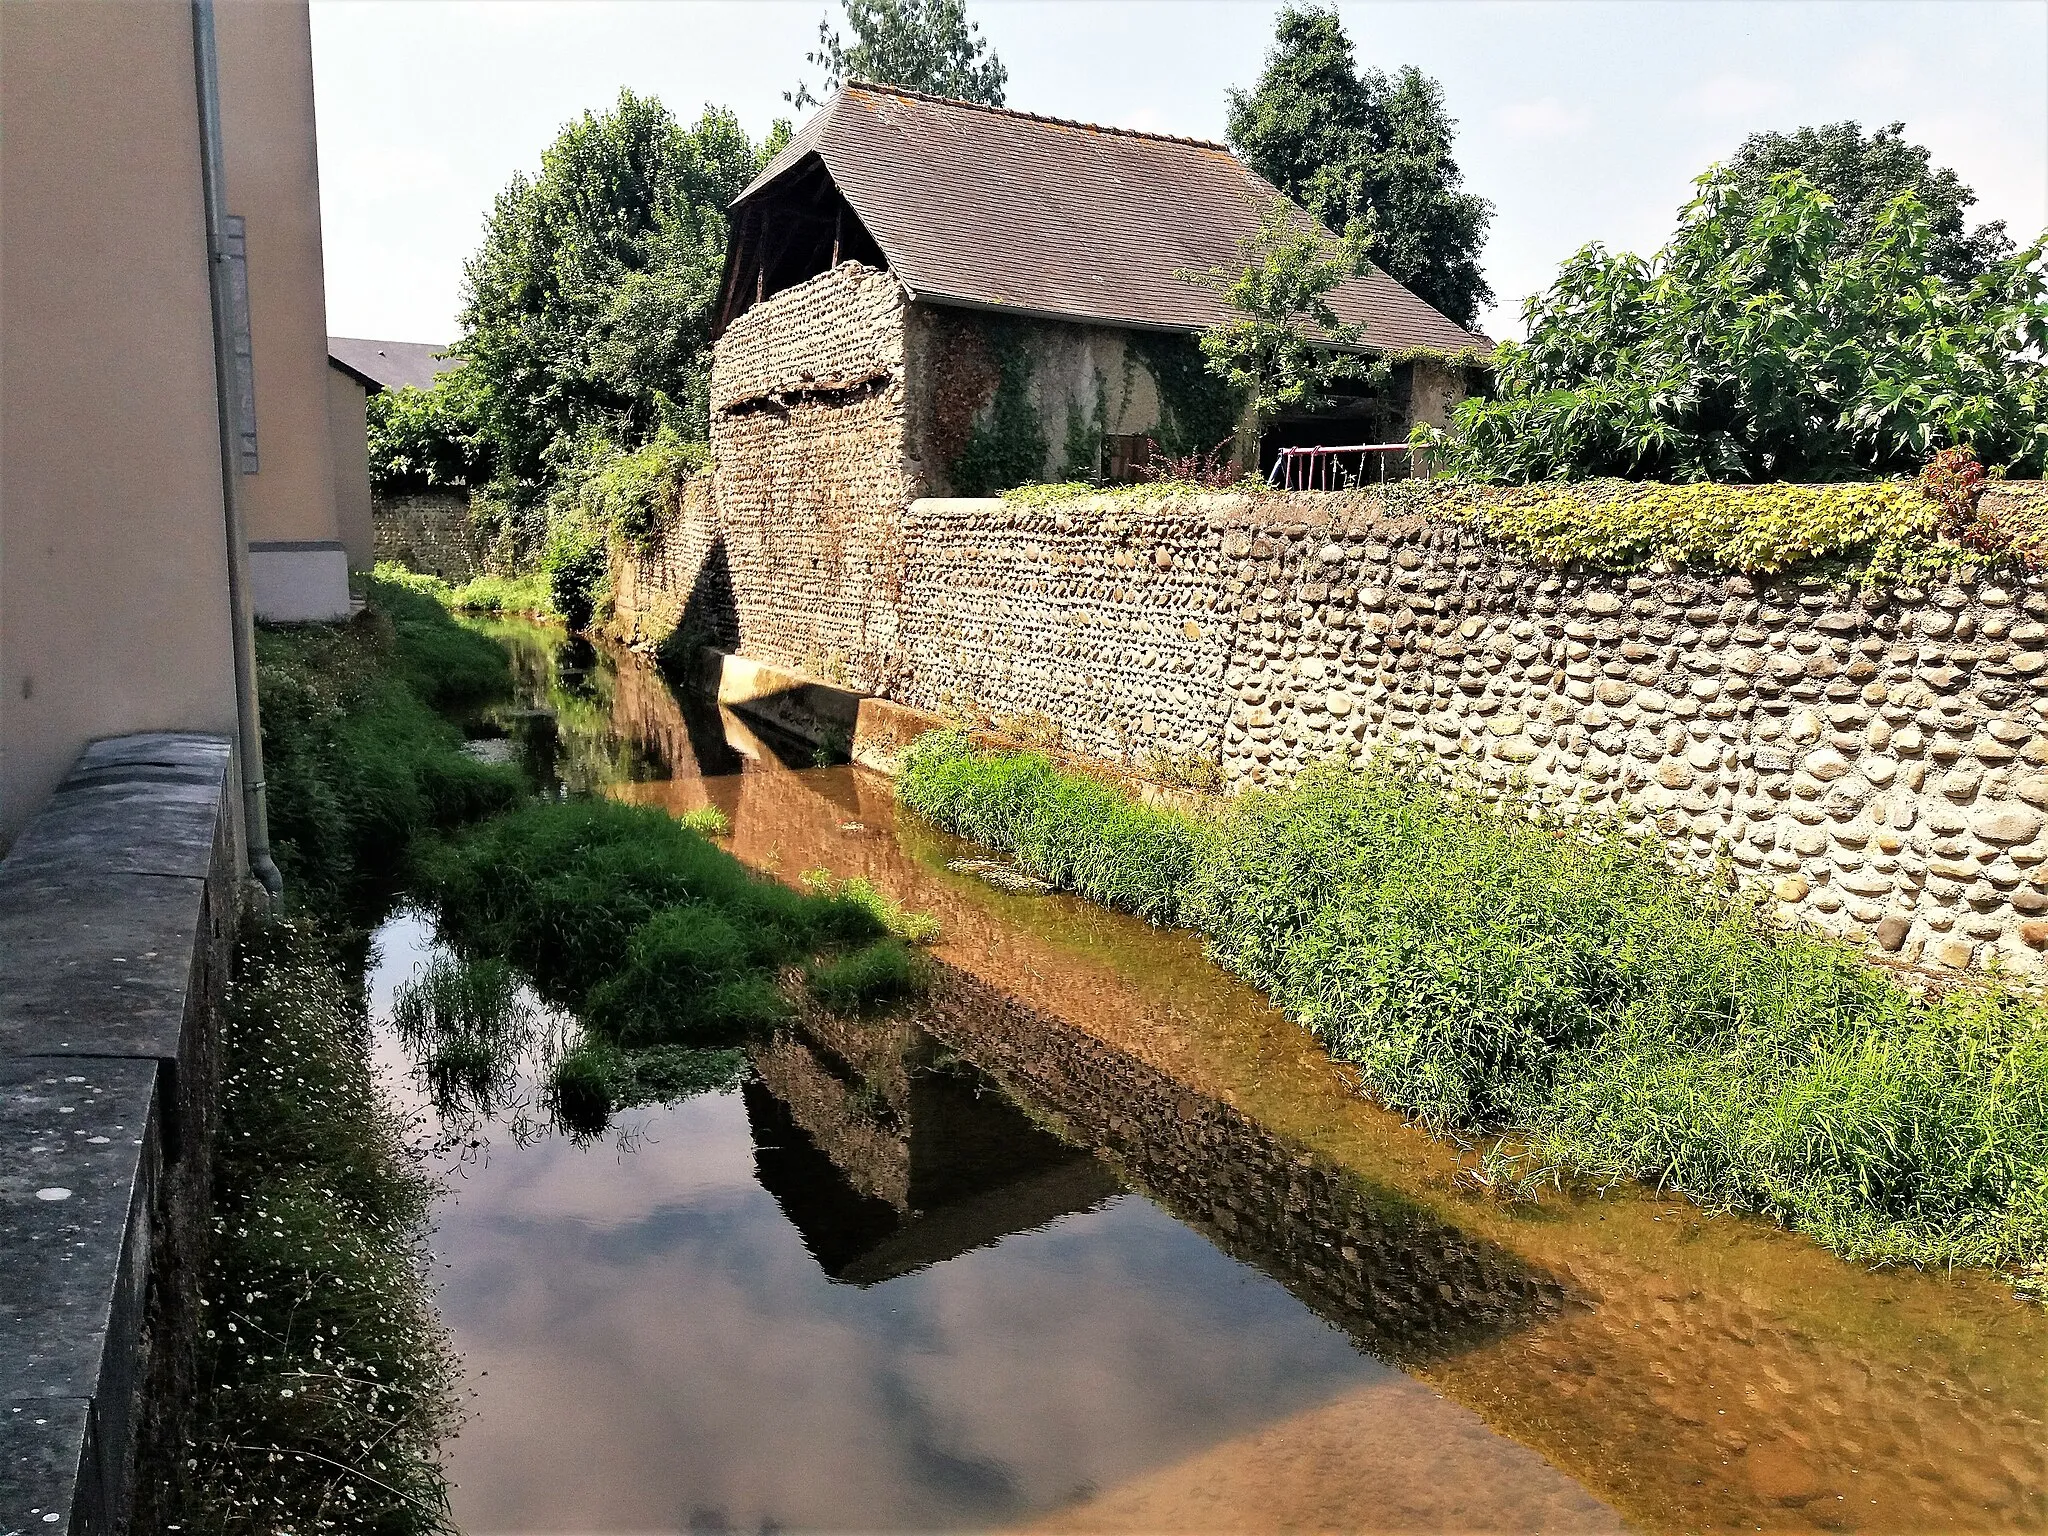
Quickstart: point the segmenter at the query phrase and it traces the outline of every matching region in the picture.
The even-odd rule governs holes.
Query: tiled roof
[[[329,359],[371,388],[394,389],[409,386],[428,388],[436,376],[459,365],[459,360],[445,356],[451,344],[387,341],[329,336]]]
[[[1207,327],[1224,313],[1219,295],[1176,278],[1177,270],[1240,266],[1240,239],[1254,231],[1277,192],[1219,144],[1042,117],[857,82],[836,93],[740,196],[743,203],[815,154],[883,252],[892,270],[918,299],[1081,320],[1190,331]],[[1490,348],[1488,340],[1459,326],[1376,268],[1343,284],[1331,297],[1341,320],[1366,323],[1366,344],[1381,350]]]

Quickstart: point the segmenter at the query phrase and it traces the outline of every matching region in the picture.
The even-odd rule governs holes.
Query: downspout
[[[283,881],[269,848],[266,795],[249,589],[248,550],[240,494],[239,402],[236,381],[233,290],[227,238],[217,50],[212,0],[191,0],[197,87],[205,229],[208,256],[218,425],[239,747],[249,870],[272,899],[282,895]]]

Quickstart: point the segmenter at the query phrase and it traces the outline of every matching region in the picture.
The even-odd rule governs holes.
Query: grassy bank
[[[462,734],[445,712],[485,703],[510,693],[510,671],[502,649],[455,622],[431,596],[379,579],[369,586],[369,606],[347,626],[307,626],[259,631],[257,646],[271,830],[275,854],[295,904],[336,917],[397,878],[405,851],[422,835],[509,807],[525,793],[516,770],[479,762],[464,752]]]
[[[787,1018],[798,986],[836,1002],[864,1002],[915,988],[917,965],[896,934],[919,936],[918,925],[862,884],[819,881],[801,892],[751,872],[696,827],[657,808],[590,800],[531,804],[424,849],[417,861],[415,889],[434,909],[442,937],[469,955],[513,957],[544,1000],[576,1015],[591,1038],[553,1068],[557,1099],[589,1111],[607,1086],[616,1100],[639,1097],[640,1080],[720,1076],[712,1062],[692,1067],[672,1056],[678,1047],[720,1053]],[[635,1052],[668,1052],[636,1062]]]
[[[218,1533],[417,1532],[448,1530],[438,1445],[455,1421],[453,1356],[436,1317],[421,1244],[434,1186],[405,1152],[405,1128],[383,1104],[370,1075],[366,1022],[342,968],[314,925],[301,918],[254,927],[243,936],[225,1031],[212,1258],[202,1314],[198,1410],[184,1528]]]
[[[1285,790],[1250,793],[1204,820],[1141,806],[1112,786],[1056,770],[1041,756],[980,752],[950,733],[921,740],[898,789],[902,803],[940,826],[1012,854],[1025,871],[1110,906],[1204,933],[1215,959],[1273,997],[1361,1075],[1371,1094],[1443,1134],[1515,1129],[1527,1139],[1521,1179],[1552,1173],[1660,1182],[1710,1207],[1762,1210],[1853,1258],[1935,1264],[2031,1264],[2048,1255],[2048,1008],[2039,996],[1987,983],[1921,996],[1835,940],[1775,929],[1755,903],[1712,888],[1614,827],[1569,830],[1521,805],[1503,809],[1386,756],[1364,773],[1334,766],[1308,771]]]
[[[220,1532],[436,1532],[448,1529],[438,1444],[455,1420],[453,1359],[436,1315],[422,1253],[432,1186],[410,1159],[405,1128],[384,1106],[373,1081],[357,963],[346,958],[401,876],[407,848],[424,835],[510,806],[525,794],[517,772],[473,760],[444,712],[497,698],[510,688],[503,652],[455,623],[431,597],[373,581],[367,610],[350,624],[259,631],[258,656],[274,851],[287,880],[287,913],[242,934],[223,1041],[224,1080],[214,1198],[215,1247],[205,1287],[198,1431],[190,1451],[184,1528]]]

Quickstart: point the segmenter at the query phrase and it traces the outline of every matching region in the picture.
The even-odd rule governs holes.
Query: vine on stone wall
[[[1209,371],[1195,336],[1173,333],[1133,332],[1129,342],[1155,383],[1160,399],[1161,418],[1155,433],[1161,450],[1169,458],[1212,450],[1236,432],[1245,406],[1241,394],[1227,382]]]
[[[1023,323],[1008,317],[989,317],[981,328],[999,377],[986,415],[978,416],[968,434],[966,445],[951,466],[951,478],[957,495],[986,496],[1041,478],[1049,445],[1029,392],[1032,369]]]
[[[1067,409],[1067,425],[1063,479],[1076,482],[1100,480],[1103,469],[1103,446],[1108,433],[1108,414],[1105,377],[1099,370],[1094,373],[1095,401],[1092,414],[1084,415],[1076,402],[1069,401]]]

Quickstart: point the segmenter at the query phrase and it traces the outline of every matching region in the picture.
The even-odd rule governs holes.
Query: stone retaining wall
[[[905,296],[893,276],[849,263],[756,305],[732,324],[716,349],[711,384],[711,436],[717,521],[735,598],[734,617],[741,649],[761,659],[802,668],[831,681],[885,692],[898,670],[903,507],[917,494],[918,471],[908,458],[903,360]]]
[[[1516,780],[1560,802],[1656,826],[1697,869],[1724,866],[1771,889],[1784,919],[1805,919],[1909,961],[1958,970],[1991,962],[2038,968],[2048,937],[2048,582],[1981,579],[1867,593],[1813,579],[1606,572],[1540,566],[1457,523],[1391,516],[1378,495],[919,501],[858,559],[860,589],[839,599],[885,609],[894,651],[879,670],[840,650],[846,626],[808,593],[831,575],[756,559],[732,570],[744,652],[931,711],[1159,773],[1214,775],[1225,789],[1277,782],[1327,756],[1361,758],[1381,741],[1403,741],[1498,784]],[[1992,497],[2039,498],[2040,486],[1998,488]]]
[[[488,544],[472,524],[470,492],[460,489],[435,489],[412,492],[375,492],[372,499],[372,523],[375,561],[391,562],[459,584],[483,572]]]
[[[0,1530],[161,1531],[195,1393],[192,1347],[206,1236],[218,1094],[220,1021],[238,911],[238,791],[228,739],[197,734],[149,734],[94,742],[0,864]]]

